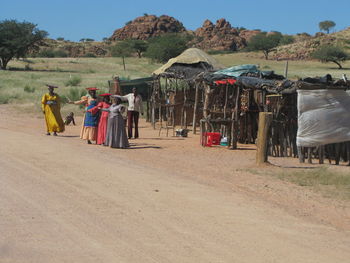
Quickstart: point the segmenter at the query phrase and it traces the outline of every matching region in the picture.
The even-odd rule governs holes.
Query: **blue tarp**
[[[245,65],[241,65],[235,66],[221,70],[215,72],[212,74],[219,74],[228,76],[235,77],[235,78],[241,76],[242,74],[249,73],[260,73],[256,65],[250,64],[243,64]]]

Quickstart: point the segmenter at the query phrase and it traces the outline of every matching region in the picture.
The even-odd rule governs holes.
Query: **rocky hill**
[[[137,18],[129,22],[123,27],[114,31],[114,32],[110,39],[113,40],[138,39],[144,40],[167,33],[180,33],[185,32],[194,35],[195,39],[191,44],[196,47],[206,50],[229,50],[234,51],[245,47],[248,40],[260,31],[256,31],[245,30],[239,33],[236,28],[232,27],[230,23],[224,19],[220,19],[214,24],[208,20],[204,21],[203,26],[194,31],[187,31],[181,22],[172,17],[164,15],[159,17],[152,15],[146,15]]]
[[[128,23],[122,28],[115,30],[110,39],[114,40],[137,39],[146,40],[152,37],[158,36],[165,33],[178,33],[186,31],[186,30],[182,23],[172,17],[164,15],[158,17],[154,15],[147,15],[136,18]]]
[[[309,59],[312,52],[316,50],[319,46],[326,45],[338,45],[343,47],[346,49],[350,49],[350,27],[346,29],[335,33],[330,34],[318,33],[314,36],[312,36],[305,34],[300,34],[295,36],[296,42],[292,44],[287,45],[278,47],[276,51],[270,54],[270,58],[280,60],[298,60]]]
[[[196,41],[195,46],[204,50],[228,50],[235,51],[244,48],[246,45],[246,39],[242,38],[239,34],[238,30],[235,28],[233,28],[229,22],[222,18],[217,21],[215,26],[211,21],[207,20],[203,23],[202,27],[198,28],[194,33],[196,37]]]

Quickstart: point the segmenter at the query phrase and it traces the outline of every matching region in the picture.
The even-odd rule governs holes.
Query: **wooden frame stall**
[[[198,124],[199,126],[199,120],[202,116],[202,99],[203,101],[201,82],[196,80],[196,77],[186,78],[183,74],[174,72],[164,72],[164,73],[154,76],[154,83],[151,94],[150,100],[151,122],[154,129],[156,128],[156,123],[159,122],[160,128],[159,136],[163,128],[167,129],[167,137],[168,135],[168,130],[171,129],[175,132],[175,127],[179,126],[183,129],[187,130],[191,125],[194,130]],[[165,121],[165,128],[163,125]]]
[[[273,112],[273,123],[269,138],[269,154],[275,156],[296,156],[297,151],[295,143],[296,133],[296,119],[297,115],[296,102],[296,92],[292,86],[292,82],[285,80],[270,80],[254,77],[243,76],[235,78],[219,80],[207,83],[205,91],[204,111],[202,125],[202,132],[213,131],[213,130],[220,131],[224,137],[228,137],[229,142],[228,147],[232,149],[237,149],[237,142],[248,144],[255,144],[258,131],[258,126],[259,112]],[[214,127],[213,123],[219,123],[221,127]]]

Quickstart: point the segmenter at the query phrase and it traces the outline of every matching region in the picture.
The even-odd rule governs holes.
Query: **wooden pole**
[[[125,57],[123,55],[122,59],[124,71],[126,71],[125,61]]]
[[[199,83],[195,82],[195,101],[194,105],[193,122],[192,126],[193,132],[193,134],[196,134],[196,125],[197,113],[198,101]]]
[[[267,162],[267,144],[268,140],[267,140],[269,128],[273,118],[273,114],[270,112],[260,112],[259,115],[258,136],[257,150],[256,159],[256,163],[258,164],[262,164]]]
[[[300,163],[305,163],[305,158],[304,151],[303,147],[299,146],[297,148],[299,160]]]
[[[319,164],[324,164],[324,145],[320,145],[322,146],[319,146],[318,150],[319,156]]]
[[[239,110],[240,104],[239,106],[240,96],[240,86],[237,86],[236,93],[235,104],[235,108],[233,114],[232,112],[233,119],[232,117],[231,135],[231,149],[237,149],[238,138],[239,122]]]
[[[308,157],[308,163],[311,164],[312,164],[312,147],[308,147],[307,149]]]
[[[288,68],[289,64],[288,66],[288,60],[287,60],[285,65],[285,69],[284,76],[286,79],[288,76]]]

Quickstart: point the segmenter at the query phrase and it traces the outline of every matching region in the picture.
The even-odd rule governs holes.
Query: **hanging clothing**
[[[61,116],[60,109],[60,99],[59,95],[55,93],[51,96],[48,92],[47,94],[43,95],[41,103],[42,103],[42,110],[45,114],[45,118],[47,130],[48,133],[55,132],[64,132],[65,128],[63,120]]]
[[[100,113],[100,117],[98,123],[97,133],[97,137],[96,144],[100,145],[103,144],[104,144],[106,137],[109,111],[104,111],[102,110]],[[109,103],[103,102],[101,102],[97,104],[98,105],[90,110],[88,110],[92,113],[97,113],[100,109],[109,109],[111,105]]]
[[[125,128],[125,123],[122,114],[125,110],[125,106],[121,105],[112,104],[109,109],[104,110],[109,112],[107,129],[106,140],[104,144],[105,146],[109,146],[113,148],[125,148],[129,147],[129,144]]]

